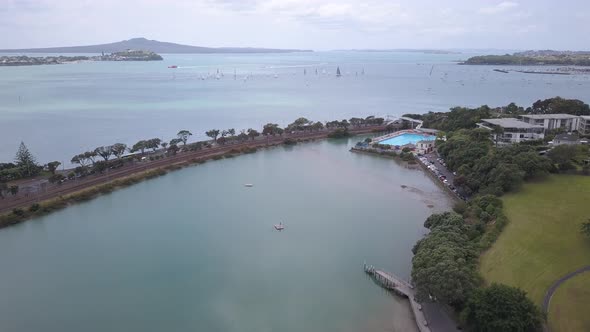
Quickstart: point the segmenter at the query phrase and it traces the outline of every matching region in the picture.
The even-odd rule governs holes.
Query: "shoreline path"
[[[549,288],[546,293],[543,300],[542,307],[542,311],[546,314],[548,314],[551,299],[558,288],[564,283],[572,278],[587,272],[590,272],[590,265],[578,269],[574,271],[569,273],[555,281]],[[548,325],[546,325],[545,331],[549,331]]]
[[[6,213],[15,208],[22,208],[37,203],[61,196],[70,194],[102,184],[143,172],[157,169],[168,166],[190,162],[196,159],[205,159],[224,154],[233,149],[249,147],[250,148],[256,148],[279,144],[287,138],[300,139],[317,139],[326,138],[331,131],[325,130],[320,132],[298,133],[281,136],[271,137],[262,137],[259,139],[242,143],[217,146],[196,151],[183,152],[163,159],[151,161],[146,161],[124,166],[101,174],[89,176],[81,180],[69,181],[61,185],[53,185],[48,188],[46,192],[38,194],[33,194],[29,196],[18,196],[11,199],[7,198],[0,200],[0,214]],[[355,134],[366,134],[371,133],[376,130],[385,130],[385,126],[366,126],[368,127],[354,128],[349,129],[350,133]]]

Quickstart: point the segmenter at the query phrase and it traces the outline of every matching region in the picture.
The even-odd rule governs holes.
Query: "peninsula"
[[[529,66],[552,65],[586,66],[590,66],[590,51],[564,51],[543,50],[539,51],[531,51],[517,52],[512,54],[498,55],[485,55],[472,57],[459,64],[468,65],[524,65]]]
[[[21,66],[38,65],[61,64],[83,61],[158,61],[163,59],[160,55],[150,51],[138,50],[130,50],[108,54],[104,54],[97,56],[60,56],[32,57],[22,55],[14,56],[0,56],[0,66]]]
[[[215,48],[195,46],[164,42],[142,38],[132,38],[132,39],[111,43],[94,45],[44,48],[12,49],[0,49],[0,52],[9,53],[104,53],[111,53],[124,51],[130,49],[138,49],[149,50],[153,52],[168,54],[190,54],[213,53],[280,53],[303,52],[312,52],[309,50],[285,49],[257,48],[245,47],[225,47]]]

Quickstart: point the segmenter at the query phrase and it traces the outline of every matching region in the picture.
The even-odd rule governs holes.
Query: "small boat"
[[[339,67],[337,67],[336,77],[337,75],[337,77],[341,77],[342,75]]]
[[[246,187],[252,187],[255,185],[248,183],[243,185]]]
[[[282,223],[281,221],[279,224],[275,224],[274,227],[276,230],[281,231],[285,228],[283,224]]]
[[[170,65],[172,66],[168,66],[168,68],[175,69],[179,67],[176,65]]]

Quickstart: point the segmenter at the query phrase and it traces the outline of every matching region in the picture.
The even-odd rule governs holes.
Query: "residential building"
[[[553,141],[549,142],[551,144],[555,146],[562,145],[573,145],[580,144],[579,136],[575,134],[571,134],[567,133],[568,134],[559,134],[554,137]]]
[[[521,115],[519,118],[520,120],[533,125],[541,125],[545,130],[562,129],[567,132],[570,132],[578,130],[580,118],[579,116],[568,114],[533,114],[529,115]]]
[[[513,118],[499,118],[495,119],[482,119],[480,123],[477,124],[478,127],[487,129],[492,131],[492,140],[500,144],[511,144],[526,141],[543,139],[545,129],[542,125],[532,124]],[[497,131],[498,127],[502,130]]]
[[[578,129],[579,133],[586,135],[590,134],[590,116],[580,116],[579,118],[579,122]]]

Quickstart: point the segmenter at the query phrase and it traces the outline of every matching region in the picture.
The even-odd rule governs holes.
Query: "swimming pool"
[[[433,140],[436,138],[431,135],[426,135],[407,133],[400,134],[401,135],[381,141],[379,144],[385,144],[395,146],[400,146],[408,144],[414,144],[419,141],[426,140]]]

